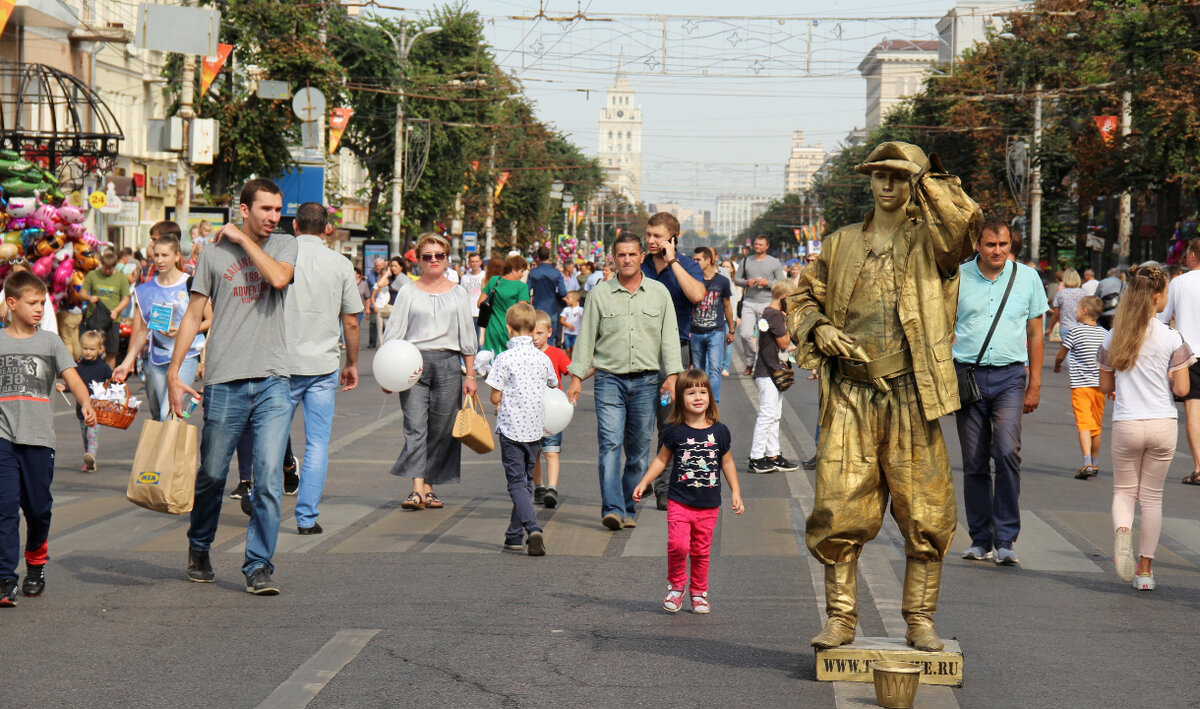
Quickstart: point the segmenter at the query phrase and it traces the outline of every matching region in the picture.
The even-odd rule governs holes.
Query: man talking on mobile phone
[[[670,293],[677,319],[681,362],[684,370],[691,366],[690,347],[691,321],[694,305],[702,301],[706,293],[703,273],[698,263],[689,257],[676,251],[680,227],[678,219],[668,212],[659,212],[649,217],[646,233],[646,245],[648,257],[643,259],[642,270],[644,275],[664,285]],[[657,509],[667,510],[667,498],[668,476],[660,476],[654,483]],[[661,433],[671,406],[658,406],[657,411],[658,442],[661,447]],[[664,392],[673,398],[675,392],[667,392],[664,384]]]

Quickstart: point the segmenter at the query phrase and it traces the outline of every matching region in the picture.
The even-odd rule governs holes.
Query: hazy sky
[[[740,3],[711,0],[672,1],[658,0],[545,0],[545,14],[558,17],[575,15],[580,8],[592,21],[517,20],[511,16],[536,16],[538,0],[469,0],[470,7],[485,16],[488,36],[501,65],[522,80],[527,94],[536,102],[539,116],[570,136],[591,155],[596,151],[597,122],[607,88],[621,59],[643,110],[643,201],[676,201],[690,208],[711,209],[715,195],[730,193],[780,194],[793,130],[804,130],[807,142],[834,148],[850,130],[865,124],[865,82],[856,67],[866,53],[882,39],[935,39],[935,21],[956,3],[952,0],[908,0],[892,4],[854,0],[801,1],[751,0]]]

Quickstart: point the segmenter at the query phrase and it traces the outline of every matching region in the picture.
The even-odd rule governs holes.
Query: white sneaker
[[[993,551],[985,548],[979,545],[973,545],[966,550],[962,555],[962,558],[972,560],[990,560],[993,556]]]
[[[1123,527],[1116,530],[1115,535],[1113,560],[1118,575],[1122,581],[1127,583],[1134,580],[1136,564],[1132,551],[1132,534],[1129,528]]]
[[[1146,575],[1137,574],[1134,578],[1132,583],[1135,590],[1148,591],[1155,590],[1156,586],[1155,578],[1152,571],[1150,574]]]

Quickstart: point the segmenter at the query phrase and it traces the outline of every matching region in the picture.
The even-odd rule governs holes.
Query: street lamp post
[[[407,35],[407,26],[403,16],[400,21],[401,29],[401,37],[399,41],[385,28],[379,27],[389,38],[396,49],[398,65],[402,73],[397,84],[397,97],[392,194],[391,227],[390,241],[393,254],[399,254],[401,249],[401,227],[403,215],[403,167],[405,144],[403,77],[402,71],[414,42],[420,37],[442,31],[440,26],[430,26],[423,29],[415,36],[409,39]]]

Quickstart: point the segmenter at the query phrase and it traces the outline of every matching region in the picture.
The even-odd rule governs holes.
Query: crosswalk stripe
[[[50,543],[54,544],[60,534],[69,532],[106,516],[133,508],[133,505],[122,496],[105,497],[93,498],[67,504],[61,504],[56,499],[52,507],[52,515],[50,536]]]
[[[296,531],[294,513],[284,516],[281,525],[277,546],[277,553],[302,553],[310,551],[318,545],[330,539],[332,535],[348,527],[377,509],[377,505],[365,498],[334,498],[321,503],[320,508],[319,522],[324,531],[323,535],[300,536]]]
[[[1090,557],[1046,523],[1037,513],[1030,510],[1021,510],[1021,533],[1016,546],[1021,567],[1030,570],[1097,573],[1101,571]]]
[[[389,511],[367,526],[331,549],[330,553],[401,553],[406,552],[444,521],[458,513],[466,502],[447,501],[441,511],[432,510],[410,511],[397,508]]]
[[[634,557],[665,557],[667,536],[666,512],[656,509],[653,503],[653,496],[648,496],[649,501],[643,505],[637,519],[638,527],[618,533],[631,533],[621,556]]]
[[[1200,555],[1200,521],[1191,519],[1171,518],[1164,518],[1164,533],[1172,538],[1194,553]]]
[[[789,500],[780,498],[757,498],[744,500],[746,511],[742,516],[735,516],[726,503],[721,511],[720,556],[777,556],[794,557],[800,554],[791,525]]]
[[[1113,545],[1113,527],[1111,514],[1101,512],[1059,511],[1054,513],[1056,517],[1099,550],[1105,560],[1111,557]],[[1177,571],[1194,575],[1200,573],[1200,569],[1184,558],[1160,544],[1155,551],[1155,564],[1175,566]],[[1135,524],[1134,543],[1134,552],[1137,553],[1138,534]],[[1103,568],[1094,566],[1098,570],[1111,569],[1110,563],[1104,561]]]
[[[423,551],[428,552],[487,553],[496,553],[501,551],[512,508],[511,501],[495,499],[485,501],[464,518],[440,536]],[[433,514],[437,511],[422,511],[421,514]]]
[[[75,551],[109,549],[124,549],[138,540],[151,537],[179,523],[177,517],[154,512],[136,507],[126,502],[127,511],[91,525],[84,526],[71,533],[51,538],[52,549],[60,555]]]
[[[244,539],[248,519],[240,510],[238,500],[224,500],[215,537],[211,546],[212,550],[219,550],[225,545]],[[187,533],[190,522],[190,515],[186,514],[175,518],[177,523],[162,533],[133,547],[137,551],[154,552],[165,551],[183,553],[189,548]]]
[[[602,556],[614,533],[600,526],[595,506],[561,505],[554,512],[553,517],[543,526],[547,544],[554,555]]]

